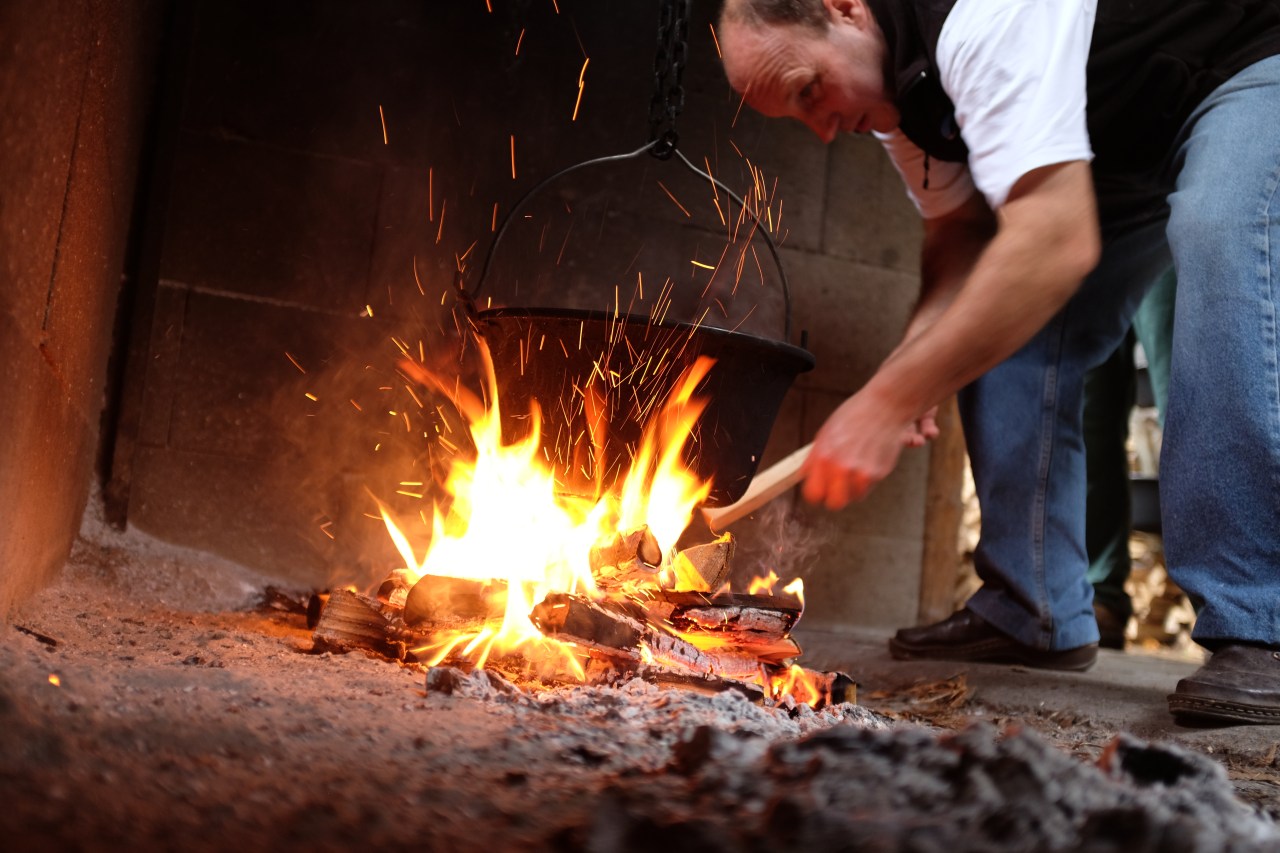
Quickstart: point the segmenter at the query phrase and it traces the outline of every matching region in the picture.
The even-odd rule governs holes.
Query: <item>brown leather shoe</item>
[[[1235,644],[1220,647],[1200,669],[1190,676],[1179,681],[1173,694],[1168,695],[1169,708],[1178,723],[1221,724],[1280,724],[1280,650],[1259,646]]]
[[[1097,643],[1066,650],[1041,650],[1022,644],[995,628],[968,609],[962,609],[945,620],[931,625],[899,630],[889,642],[891,656],[901,660],[921,659],[1020,664],[1035,668],[1076,671],[1085,671],[1096,661]]]

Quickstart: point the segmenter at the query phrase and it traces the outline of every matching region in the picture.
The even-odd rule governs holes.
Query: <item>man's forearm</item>
[[[962,233],[952,230],[941,235],[951,248],[931,261],[926,243],[926,266],[937,264],[903,341],[864,389],[905,418],[914,418],[1008,357],[1039,331],[1068,300],[1097,259],[1096,217],[1087,163],[1071,163],[1041,171],[1001,211],[998,233],[975,255],[979,232]]]

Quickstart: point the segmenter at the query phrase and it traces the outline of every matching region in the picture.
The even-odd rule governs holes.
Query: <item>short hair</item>
[[[726,0],[721,13],[721,21],[741,23],[753,26],[768,25],[798,25],[824,31],[830,22],[823,0]]]

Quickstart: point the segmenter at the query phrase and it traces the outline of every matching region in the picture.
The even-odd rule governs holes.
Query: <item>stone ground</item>
[[[893,663],[879,633],[801,634],[808,666],[844,669],[861,682],[860,703],[819,712],[756,707],[734,693],[710,696],[634,683],[618,688],[533,688],[481,673],[444,679],[453,689],[426,691],[423,670],[361,655],[312,655],[304,616],[260,603],[269,580],[207,556],[159,544],[134,532],[118,535],[87,524],[61,582],[24,606],[0,640],[0,834],[8,850],[229,849],[603,850],[968,849],[1001,850],[1265,850],[1280,847],[1279,728],[1178,729],[1164,712],[1163,695],[1194,662],[1142,654],[1107,653],[1090,673],[1066,675],[1000,667]]]

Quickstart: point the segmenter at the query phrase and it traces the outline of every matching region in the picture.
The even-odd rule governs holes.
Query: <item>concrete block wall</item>
[[[583,159],[632,150],[647,141],[658,5],[649,1],[442,2],[198,2],[145,369],[129,378],[140,386],[143,411],[132,447],[128,521],[163,538],[209,550],[306,584],[373,579],[395,560],[368,491],[414,513],[394,489],[432,465],[431,453],[401,420],[414,407],[394,373],[397,340],[440,364],[449,363],[450,287],[460,257],[473,287],[496,222],[534,182]],[[827,413],[862,382],[895,343],[917,291],[918,224],[894,173],[873,141],[849,138],[827,148],[800,125],[761,118],[741,108],[721,72],[710,30],[717,4],[696,2],[680,122],[681,151],[740,191],[750,186],[749,160],[781,198],[781,254],[792,284],[795,331],[806,330],[819,367],[799,380],[777,416],[764,465],[810,439]],[[739,525],[744,565],[804,573],[810,592],[810,625],[893,625],[915,621],[928,453],[919,450],[864,504],[840,514],[778,509]],[[586,211],[592,199],[617,191],[594,227],[575,230],[560,272],[512,297],[506,273],[485,284],[497,298],[613,302],[612,285],[592,288],[593,263],[631,259],[636,238],[687,272],[690,246],[709,247],[723,228],[708,215],[704,188],[682,168],[648,159],[629,167],[661,179],[683,200],[702,192],[702,205],[688,218],[658,192],[638,190],[633,173],[605,170],[547,192],[555,205]],[[779,299],[764,287],[752,331],[777,336]],[[535,284],[552,251],[513,262]]]
[[[162,31],[164,4],[151,0],[58,0],[0,4],[0,515],[0,615],[7,613],[14,602],[46,582],[62,565],[76,533],[89,492],[104,405],[114,321],[135,198],[138,172]]]

